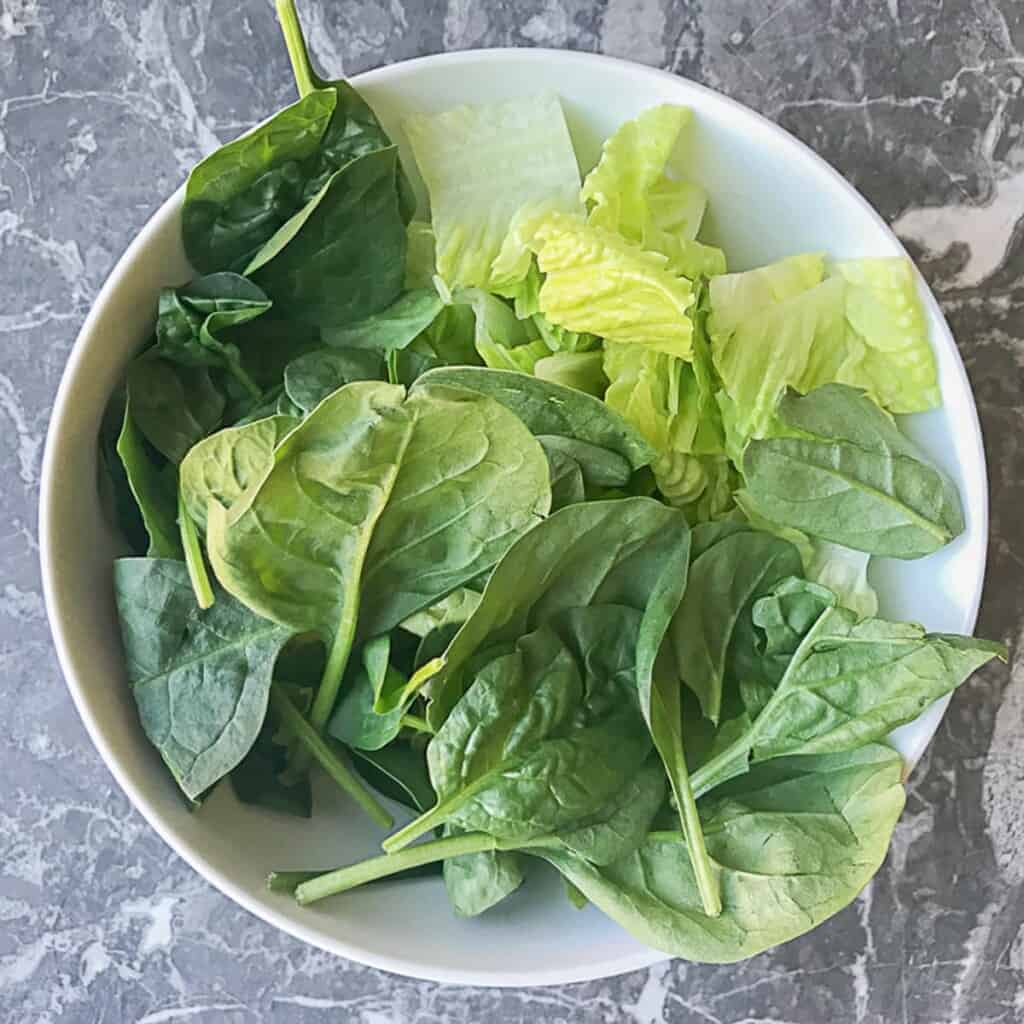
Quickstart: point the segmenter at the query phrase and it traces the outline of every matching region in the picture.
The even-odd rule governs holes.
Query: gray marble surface
[[[709,968],[675,962],[613,980],[564,988],[509,991],[458,989],[408,981],[331,958],[266,927],[208,886],[166,848],[120,794],[79,724],[50,647],[37,566],[36,505],[44,431],[70,344],[102,281],[134,233],[201,155],[291,99],[292,86],[269,0],[0,0],[0,418],[4,484],[0,503],[0,1020],[15,1022],[140,1022],[352,1021],[357,1024],[576,1021],[693,1024],[828,1022],[972,1024],[1024,1021],[1024,662],[985,671],[959,692],[930,752],[911,780],[908,804],[885,867],[860,901],[811,936],[737,967]],[[1024,10],[1018,0],[729,0],[304,0],[313,51],[328,72],[351,72],[429,52],[490,45],[544,45],[606,52],[678,71],[762,111],[805,140],[858,186],[910,244],[950,318],[975,389],[988,445],[993,533],[980,632],[1018,647],[1024,620],[1024,291],[1020,219],[1024,209]]]

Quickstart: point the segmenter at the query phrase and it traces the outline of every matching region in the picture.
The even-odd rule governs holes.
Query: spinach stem
[[[254,399],[259,400],[263,395],[262,389],[259,387],[237,359],[231,361],[229,365],[231,372],[238,382],[248,393]]]
[[[452,813],[477,792],[493,781],[492,776],[488,774],[459,790],[454,796],[439,802],[411,822],[383,841],[382,847],[386,853],[396,853],[430,830],[445,823]]]
[[[185,506],[182,493],[179,487],[178,496],[178,522],[188,575],[198,604],[201,609],[206,610],[213,606],[215,597],[205,564],[195,525]]]
[[[417,731],[433,735],[434,730],[424,717],[412,713],[408,713],[402,716],[400,723],[403,727],[415,729]]]
[[[335,634],[330,649],[327,662],[310,713],[310,723],[316,732],[322,732],[334,707],[349,658],[355,634],[358,615],[357,609],[358,601],[354,599],[346,602]]]
[[[296,900],[304,905],[348,890],[407,869],[457,856],[499,849],[499,841],[485,833],[468,833],[434,840],[391,854],[386,854],[331,871],[298,885],[295,891]]]
[[[690,777],[685,764],[681,734],[679,738],[678,757],[682,763],[669,772],[669,779],[678,808],[683,834],[686,840],[691,864],[705,914],[712,918],[720,916],[722,909],[720,886],[707,852],[703,830],[692,789]]]
[[[313,72],[305,40],[295,6],[294,0],[277,0],[276,9],[298,89],[300,98],[325,85],[324,81]]]
[[[308,753],[313,756],[332,779],[359,804],[375,823],[386,829],[394,826],[392,817],[360,780],[331,748],[325,740],[305,719],[295,706],[285,691],[275,684],[271,688],[271,703],[286,727]]]

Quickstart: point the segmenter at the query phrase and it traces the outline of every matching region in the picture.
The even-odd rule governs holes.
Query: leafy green
[[[404,292],[389,306],[381,312],[345,327],[326,328],[322,333],[324,342],[331,347],[347,349],[368,349],[378,352],[386,352],[407,347],[435,321],[445,306],[434,288],[421,288]]]
[[[389,665],[390,640],[387,635],[372,638],[363,646],[361,663],[354,673],[350,670],[337,703],[327,727],[330,734],[350,747],[365,750],[380,750],[397,736],[402,726],[403,707],[391,695],[400,695],[408,679]]]
[[[398,740],[378,750],[363,750],[356,748],[352,750],[354,767],[364,779],[380,793],[417,812],[423,812],[433,805],[435,797],[430,781],[423,750],[414,749],[409,743]]]
[[[654,454],[642,436],[603,402],[576,390],[518,373],[480,368],[456,367],[435,369],[422,377],[421,384],[444,384],[470,390],[494,399],[508,408],[537,436],[570,438],[623,456],[634,470],[649,463]]]
[[[841,382],[864,388],[884,407],[895,413],[913,413],[941,405],[934,354],[929,343],[927,326],[918,293],[917,274],[907,258],[842,260],[835,265],[835,271],[846,283],[845,311],[847,326],[847,344],[850,354],[837,378]]]
[[[549,213],[534,226],[531,243],[537,255],[538,266],[545,276],[540,292],[541,310],[550,321],[568,330],[591,333],[621,344],[642,345],[647,349],[688,360],[692,351],[692,323],[689,312],[695,297],[689,280],[674,273],[665,256],[636,247],[614,232],[589,225],[564,213]]]
[[[186,456],[180,467],[180,488],[185,507],[192,520],[205,531],[208,505],[213,500],[226,510],[273,465],[273,451],[287,434],[299,424],[299,419],[288,416],[273,416],[241,426],[225,428],[195,445]]]
[[[932,553],[961,533],[965,525],[956,488],[949,478],[929,461],[861,391],[834,383],[818,389],[803,397],[790,393],[778,406],[779,433],[792,434],[749,443],[742,462],[748,491],[759,512],[775,522],[853,549],[899,558],[914,558]]]
[[[521,855],[511,851],[489,850],[447,858],[444,862],[443,869],[445,885],[449,900],[455,913],[462,917],[478,916],[518,889],[524,879],[524,870]],[[457,835],[459,830],[447,828],[446,835]]]
[[[544,454],[519,421],[498,404],[468,392],[436,386],[419,386],[407,397],[402,387],[376,382],[357,382],[341,388],[319,405],[275,450],[273,468],[226,511],[217,503],[209,506],[207,529],[210,561],[222,584],[255,611],[295,629],[320,633],[332,650],[311,715],[320,729],[330,714],[360,619],[364,636],[380,635],[492,565],[514,539],[546,511],[550,498]],[[435,453],[444,446],[447,456],[439,462]]]
[[[171,463],[180,463],[191,447],[212,432],[220,425],[225,406],[224,396],[214,385],[206,367],[188,367],[171,363],[149,352],[135,360],[129,368],[127,377],[128,401],[132,409],[133,420],[147,441]]]
[[[434,674],[411,678],[406,699],[410,699],[428,680],[432,721],[439,726],[470,683],[465,677],[476,653],[510,646],[553,616],[573,608],[610,604],[642,611],[647,607],[653,582],[659,578],[665,558],[679,543],[672,527],[679,522],[680,514],[653,500],[639,497],[574,504],[553,514],[514,543],[493,570],[477,608],[460,629]]]
[[[590,352],[563,352],[545,356],[537,360],[533,368],[533,373],[540,379],[576,389],[599,398],[603,396],[608,384],[603,368],[603,355],[599,350]]]
[[[467,286],[495,290],[523,279],[529,270],[530,254],[526,244],[530,221],[548,209],[582,214],[577,163],[558,98],[549,94],[478,106],[461,106],[436,115],[414,114],[403,123],[430,198],[433,231],[436,237],[438,274],[451,286]]]
[[[773,693],[748,730],[693,775],[693,784],[698,796],[720,783],[722,776],[735,774],[737,764],[752,756],[754,762],[784,755],[848,751],[884,738],[893,729],[914,719],[938,698],[952,691],[971,673],[995,657],[1005,657],[1005,650],[999,643],[925,632],[921,626],[874,619],[858,620],[856,614],[844,608],[826,607],[801,639]],[[754,607],[754,622],[778,630],[777,598],[768,597]],[[798,602],[797,611],[806,614],[806,598]]]
[[[176,519],[176,491],[173,467],[157,467],[151,458],[132,416],[130,403],[126,402],[121,430],[116,443],[116,453],[123,468],[130,491],[138,508],[149,541],[147,555],[153,558],[182,558],[182,550]]]
[[[357,381],[383,380],[386,374],[383,357],[377,352],[355,349],[339,350],[323,348],[303,354],[288,364],[285,370],[284,378],[287,395],[295,405],[305,413],[309,413],[325,398],[343,385]]]
[[[385,842],[385,850],[396,850],[438,824],[452,824],[462,830],[486,832],[504,840],[524,840],[579,824],[600,810],[639,768],[651,748],[637,705],[635,677],[639,615],[629,607],[574,608],[517,639],[510,652],[498,655],[481,667],[428,746],[427,757],[438,805]],[[614,759],[606,757],[609,749],[617,751]]]
[[[266,313],[272,304],[263,291],[246,278],[230,273],[216,273],[195,280],[181,289],[162,289],[159,300],[155,351],[162,358],[185,366],[204,367],[226,370],[250,396],[258,397],[263,393],[244,368],[238,347],[221,336],[223,332],[246,323]]]
[[[720,537],[694,558],[685,595],[672,621],[669,634],[677,672],[699,699],[703,713],[717,725],[720,719],[730,648],[743,617],[749,617],[755,601],[769,592],[782,579],[802,572],[800,553],[790,544],[772,535],[751,530],[733,530]]]
[[[146,735],[158,750],[187,797],[196,799],[238,764],[256,741],[265,717],[272,674],[276,657],[290,634],[287,629],[254,615],[227,594],[220,594],[212,608],[203,612],[196,605],[185,564],[171,559],[118,559],[114,565],[115,591],[130,684]]]
[[[397,149],[391,147],[372,150],[341,166],[303,208],[278,229],[247,265],[245,271],[273,300],[278,311],[301,323],[330,327],[349,324],[380,312],[397,298],[403,285],[406,236],[396,189]]]
[[[853,901],[880,866],[904,802],[901,759],[892,749],[871,745],[853,753],[789,759],[764,766],[730,785],[729,792],[713,799],[704,810],[704,834],[722,886],[723,914],[714,920],[703,915],[685,843],[677,833],[654,833],[640,849],[624,859],[600,867],[556,849],[532,850],[550,862],[591,901],[643,943],[693,961],[723,963],[738,961],[808,931]]]

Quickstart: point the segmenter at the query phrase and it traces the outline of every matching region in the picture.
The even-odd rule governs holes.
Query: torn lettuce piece
[[[511,285],[527,276],[531,257],[527,244],[531,219],[549,210],[582,214],[579,170],[558,97],[549,93],[495,104],[459,107],[436,115],[416,114],[403,123],[430,198],[433,227],[437,242],[437,271],[449,285],[495,289]]]
[[[603,354],[600,350],[589,352],[562,352],[554,354],[547,354],[535,363],[532,372],[538,378],[582,391],[600,398],[604,395],[608,382],[603,369]]]
[[[545,276],[539,295],[541,311],[553,323],[568,330],[590,333],[624,345],[636,345],[682,359],[691,359],[693,326],[689,311],[694,303],[694,291],[690,281],[671,272],[666,256],[640,249],[615,233],[583,223],[580,219],[554,212],[541,219],[534,228],[532,241],[540,270]]]
[[[685,130],[693,122],[690,109],[665,103],[642,112],[636,119],[626,122],[604,144],[601,160],[584,181],[582,196],[588,207],[590,225],[619,233],[629,241],[668,257],[672,271],[689,278],[726,273],[725,253],[695,240],[707,205],[707,193],[698,184],[675,177],[669,164]]]
[[[840,605],[856,613],[859,618],[873,618],[878,612],[878,595],[867,579],[867,568],[872,555],[823,540],[812,539],[811,544],[812,550],[810,560],[805,566],[807,579],[826,587],[835,594]]]
[[[905,258],[843,260],[835,265],[835,273],[846,282],[846,312],[848,358],[835,380],[865,389],[881,405],[897,415],[937,408],[941,402],[934,354],[932,350],[912,264]]]
[[[721,330],[720,308],[715,305],[716,285],[726,278],[715,278],[710,282],[712,309],[709,324],[713,362],[726,394],[720,404],[729,453],[735,459],[750,437],[763,437],[770,424],[779,399],[788,386],[805,393],[822,384],[835,381],[845,357],[844,282],[834,277],[781,301],[769,302],[738,322],[731,332]]]

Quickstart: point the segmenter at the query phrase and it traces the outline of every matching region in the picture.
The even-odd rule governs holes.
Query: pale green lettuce
[[[541,219],[534,228],[532,242],[544,280],[539,293],[541,312],[553,323],[568,330],[593,334],[612,342],[633,345],[685,359],[691,357],[693,325],[689,313],[695,299],[692,283],[669,270],[667,257],[640,249],[612,231],[587,225],[580,219],[555,212]]]
[[[473,286],[494,290],[523,279],[530,268],[529,224],[539,213],[552,210],[582,214],[579,173],[572,144],[558,98],[551,93],[482,106],[461,106],[436,115],[416,114],[403,123],[430,198],[433,228],[437,241],[437,270],[450,286]]]

